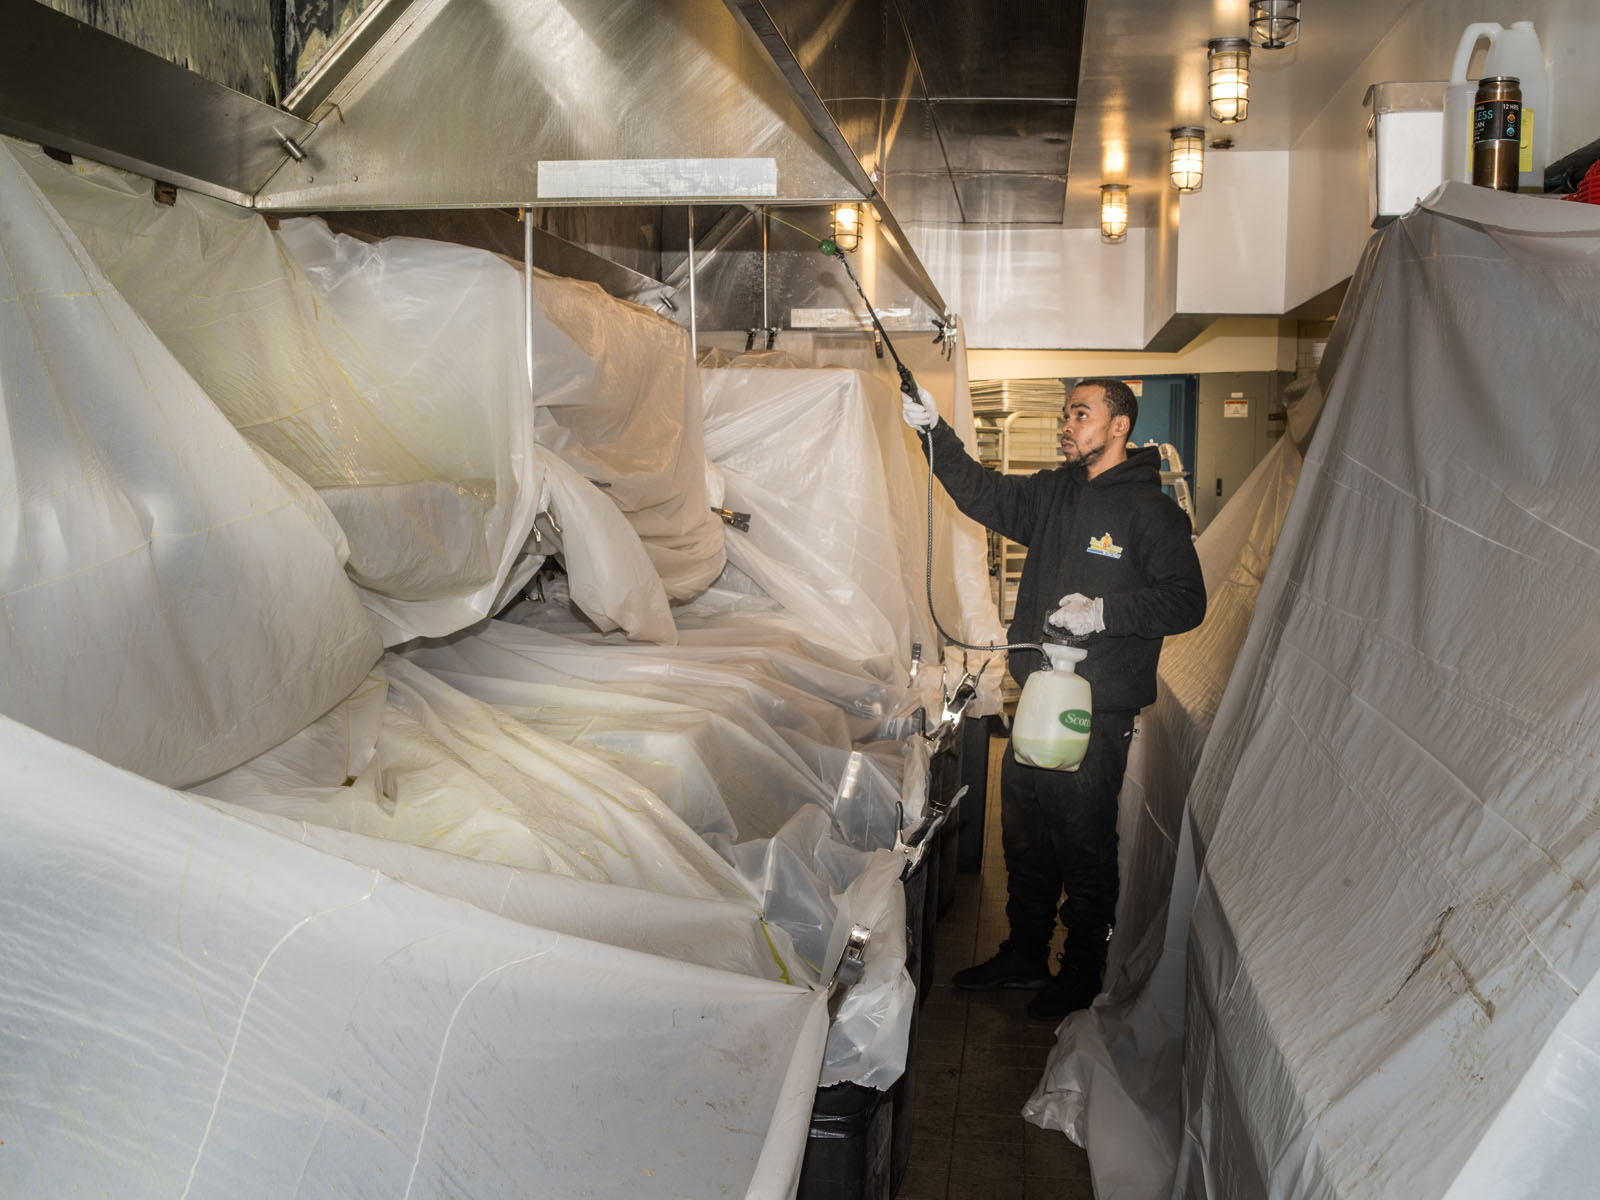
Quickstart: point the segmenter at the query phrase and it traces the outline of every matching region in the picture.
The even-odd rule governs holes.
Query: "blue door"
[[[1139,403],[1139,417],[1130,440],[1142,446],[1152,442],[1157,445],[1168,443],[1177,449],[1193,490],[1194,453],[1197,410],[1197,378],[1192,375],[1159,375],[1127,380],[1135,390]]]

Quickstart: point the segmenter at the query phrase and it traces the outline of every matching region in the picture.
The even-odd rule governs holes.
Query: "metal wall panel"
[[[828,212],[816,209],[774,209],[769,229],[766,281],[766,318],[779,329],[796,328],[796,310],[819,311],[858,333],[862,331],[866,314],[854,289],[835,258],[821,255],[817,243],[828,231]],[[701,329],[746,330],[762,326],[763,284],[760,217],[743,224],[697,270],[697,316]],[[860,252],[852,254],[852,266],[889,330],[909,329],[924,340],[932,330],[932,316],[943,314],[924,301],[915,276],[906,269],[906,258],[888,245],[883,226],[868,220]],[[687,317],[681,313],[673,316],[682,323]]]

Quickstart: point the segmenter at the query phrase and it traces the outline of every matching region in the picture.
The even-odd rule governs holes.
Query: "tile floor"
[[[939,923],[935,948],[936,983],[922,1008],[917,1050],[916,1098],[911,1159],[897,1200],[962,1200],[966,1198],[1094,1200],[1086,1154],[1059,1132],[1037,1128],[1018,1114],[1039,1081],[1055,1038],[1052,1024],[1030,1020],[1023,1011],[1031,992],[963,992],[948,986],[953,972],[990,956],[1005,936],[1005,874],[1000,845],[998,810],[998,768],[1003,742],[993,743],[982,874],[959,876],[955,905]]]

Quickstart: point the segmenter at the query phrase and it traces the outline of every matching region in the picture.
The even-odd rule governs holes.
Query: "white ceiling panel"
[[[1248,0],[1089,0],[1074,132],[1069,165],[1065,224],[1076,227],[1097,225],[1101,182],[1129,183],[1134,224],[1147,224],[1154,190],[1165,186],[1169,131],[1175,125],[1202,125],[1209,139],[1231,136],[1238,150],[1287,150],[1408,6],[1391,0],[1305,0],[1300,43],[1280,51],[1253,50],[1248,120],[1226,127],[1206,117],[1206,42],[1213,37],[1248,37]]]

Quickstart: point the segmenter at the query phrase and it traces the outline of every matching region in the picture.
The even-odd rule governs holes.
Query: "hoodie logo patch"
[[[1113,542],[1111,535],[1107,532],[1099,537],[1090,539],[1087,549],[1089,553],[1120,560],[1124,549]]]

